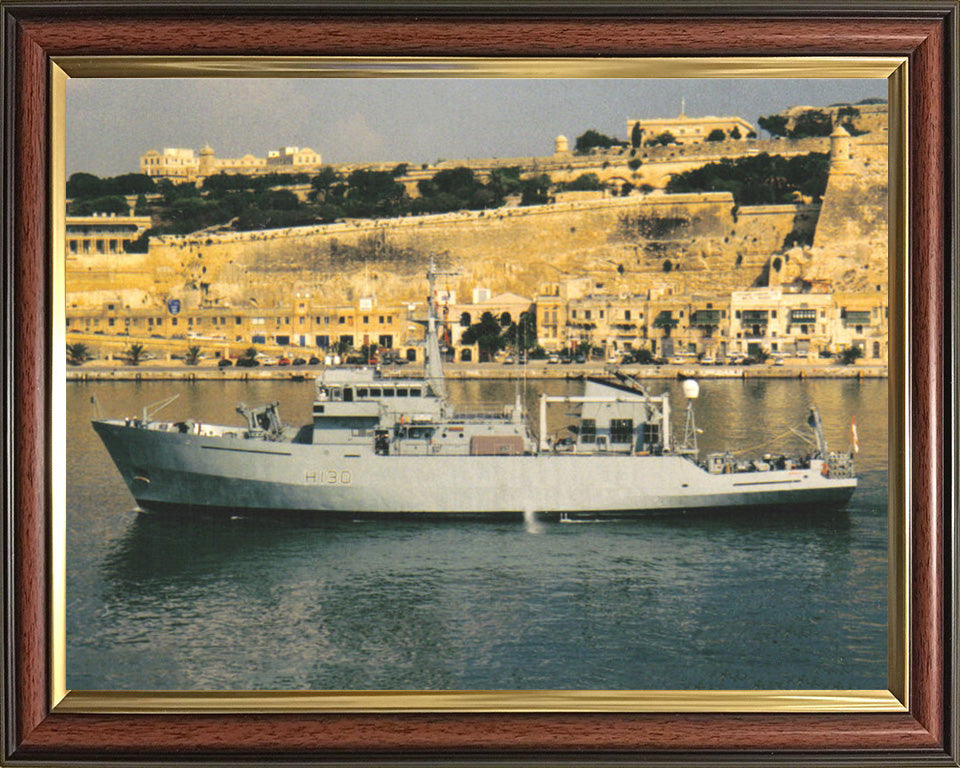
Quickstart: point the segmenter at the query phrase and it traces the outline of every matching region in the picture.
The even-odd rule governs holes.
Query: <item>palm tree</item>
[[[83,342],[77,342],[66,345],[67,362],[71,365],[80,365],[90,358],[88,347]]]
[[[258,356],[258,350],[254,347],[249,347],[240,357],[244,359],[253,360]]]
[[[201,349],[198,345],[192,345],[188,348],[184,362],[188,365],[197,365],[199,361]]]
[[[127,349],[127,362],[131,365],[138,365],[144,355],[146,350],[143,344],[138,343],[134,343]]]

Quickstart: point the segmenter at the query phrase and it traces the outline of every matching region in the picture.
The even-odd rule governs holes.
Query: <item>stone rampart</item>
[[[242,233],[212,233],[152,238],[149,254],[69,260],[68,279],[72,300],[84,301],[83,292],[101,302],[111,289],[141,304],[184,292],[209,301],[283,303],[295,292],[318,294],[333,303],[375,293],[382,301],[416,301],[425,293],[423,277],[430,252],[461,273],[448,284],[462,296],[480,284],[498,292],[536,293],[541,283],[564,276],[613,274],[640,290],[652,278],[673,280],[685,286],[736,287],[751,283],[792,232],[812,226],[817,206],[736,207],[729,193],[670,195],[656,194],[582,200],[545,205],[382,220],[349,221],[320,226]]]

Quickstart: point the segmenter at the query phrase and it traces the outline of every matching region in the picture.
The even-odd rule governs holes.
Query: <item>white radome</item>
[[[682,390],[685,397],[692,400],[698,398],[700,389],[697,381],[692,379],[685,379],[682,384]]]

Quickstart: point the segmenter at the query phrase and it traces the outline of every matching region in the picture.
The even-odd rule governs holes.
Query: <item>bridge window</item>
[[[596,423],[595,419],[581,419],[579,430],[580,440],[581,443],[596,443]]]
[[[368,396],[368,392],[367,388],[357,388],[356,393],[358,399],[365,398]]]
[[[384,388],[383,391],[383,397],[393,397],[394,395],[394,389],[392,388]]]
[[[396,393],[397,397],[407,397],[408,395],[408,390],[405,388],[397,388]]]
[[[633,439],[633,419],[612,419],[610,425],[610,435],[611,443],[631,443]]]
[[[377,387],[372,387],[369,391],[371,397],[380,397],[381,395],[381,388]]]
[[[421,389],[419,388],[410,388],[409,392],[411,397],[420,397],[421,395]]]
[[[660,425],[655,423],[644,423],[643,426],[642,442],[647,445],[654,445],[660,443]]]
[[[353,402],[353,389],[350,387],[345,387],[343,390],[343,401],[348,402]]]

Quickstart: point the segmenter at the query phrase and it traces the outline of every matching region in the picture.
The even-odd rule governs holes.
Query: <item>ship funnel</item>
[[[700,389],[697,381],[692,379],[685,379],[682,384],[682,390],[685,397],[690,400],[694,400],[698,398]]]

